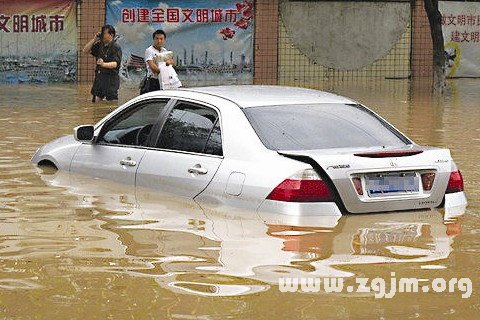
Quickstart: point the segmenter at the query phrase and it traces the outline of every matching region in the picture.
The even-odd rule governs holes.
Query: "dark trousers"
[[[95,74],[95,79],[91,90],[91,94],[95,97],[105,98],[107,100],[118,100],[118,91],[120,82],[119,79],[119,75],[115,73],[108,73],[102,72],[97,70]]]

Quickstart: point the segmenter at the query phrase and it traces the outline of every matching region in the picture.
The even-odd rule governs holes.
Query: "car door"
[[[139,164],[146,150],[147,140],[158,128],[158,121],[168,102],[168,99],[157,99],[136,104],[129,108],[115,115],[104,124],[99,134],[94,143],[83,143],[78,150],[73,158],[71,166],[71,171],[96,177],[108,179],[123,183],[135,185],[135,174]]]
[[[137,186],[152,188],[162,192],[172,193],[184,197],[193,198],[205,189],[215,174],[223,159],[220,116],[218,111],[212,107],[179,100],[168,114],[153,148],[146,151],[137,173]]]

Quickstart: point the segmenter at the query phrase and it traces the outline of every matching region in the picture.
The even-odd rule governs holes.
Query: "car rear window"
[[[267,148],[274,150],[291,150],[360,147],[385,146],[400,146],[412,143],[387,123],[367,109],[359,105],[343,104],[315,104],[311,105],[289,105],[247,108],[243,110],[260,139]]]

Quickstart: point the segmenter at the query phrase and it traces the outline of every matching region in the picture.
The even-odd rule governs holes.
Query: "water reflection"
[[[100,254],[118,258],[125,257],[141,258],[147,262],[144,266],[136,265],[125,269],[128,273],[151,277],[164,288],[175,292],[192,293],[209,296],[224,296],[249,294],[267,290],[272,285],[277,285],[279,277],[352,277],[357,274],[342,268],[346,266],[385,263],[414,263],[424,265],[437,264],[451,254],[453,238],[461,231],[460,221],[452,217],[444,217],[442,212],[435,210],[362,215],[311,217],[294,217],[263,212],[259,213],[238,211],[220,212],[200,206],[192,200],[179,199],[145,189],[138,190],[104,180],[59,171],[54,173],[42,173],[41,177],[48,185],[65,188],[68,193],[77,197],[77,204],[84,208],[92,208],[101,213],[99,221],[106,221],[102,228],[112,232],[108,238],[97,235],[94,228],[82,235],[82,245],[76,248],[65,247],[69,254],[94,255]],[[256,284],[247,284],[253,279]]]

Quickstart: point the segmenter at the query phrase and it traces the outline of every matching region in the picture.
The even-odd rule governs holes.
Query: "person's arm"
[[[149,50],[149,48],[148,47],[145,51],[145,60],[152,72],[156,74],[159,74],[160,71],[157,65],[154,60],[155,56],[154,53]]]
[[[97,65],[98,65],[103,68],[108,69],[116,69],[118,65],[116,61],[108,62],[104,62],[101,58],[97,60]]]
[[[98,43],[100,40],[96,33],[95,37],[90,40],[84,47],[82,51],[87,54],[90,53],[92,48],[94,44]]]
[[[160,72],[160,71],[158,67],[153,60],[147,60],[147,62],[150,68],[155,74],[159,74]]]
[[[113,47],[114,51],[112,53],[111,59],[108,60],[114,60],[110,62],[104,62],[102,58],[97,60],[97,64],[101,67],[107,69],[117,69],[118,67],[121,63],[122,56],[122,52],[121,48],[117,45],[115,44],[111,44],[115,47]]]

